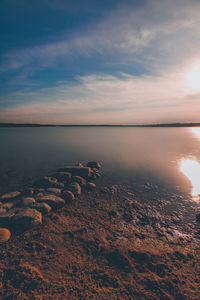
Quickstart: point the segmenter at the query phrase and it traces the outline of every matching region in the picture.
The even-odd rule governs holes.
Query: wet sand
[[[1,299],[200,299],[200,263],[200,229],[195,217],[199,205],[185,200],[183,195],[168,191],[166,187],[161,188],[155,184],[144,181],[131,181],[127,178],[104,176],[96,182],[97,186],[96,191],[85,192],[71,203],[43,218],[43,224],[21,234],[13,235],[7,243],[1,244],[0,276],[1,280]]]

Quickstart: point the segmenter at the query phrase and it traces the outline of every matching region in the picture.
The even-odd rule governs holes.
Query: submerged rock
[[[57,209],[62,207],[66,204],[65,203],[64,199],[58,196],[51,194],[47,195],[46,195],[39,197],[38,197],[37,201],[40,202],[44,202],[48,204],[48,205],[52,207],[52,209]]]
[[[63,190],[62,196],[67,203],[71,203],[75,198],[74,194],[70,191],[69,190],[65,190],[64,192]]]
[[[94,190],[96,187],[97,186],[93,183],[91,182],[88,182],[86,186],[86,189],[89,190]]]
[[[54,178],[55,178],[60,181],[68,182],[71,178],[72,176],[70,172],[57,172],[52,175]]]
[[[73,182],[71,183],[67,186],[67,190],[71,191],[73,194],[77,196],[81,194],[81,187],[77,182]]]
[[[36,187],[46,188],[50,187],[54,187],[57,182],[57,179],[53,177],[45,176],[41,179],[36,181],[35,184]]]
[[[12,221],[13,226],[21,230],[28,228],[34,227],[34,226],[42,224],[42,214],[38,211],[32,208],[26,208],[17,212],[13,218]]]
[[[11,235],[10,231],[9,230],[4,228],[0,228],[0,243],[3,243],[9,240]]]
[[[4,202],[13,201],[17,199],[18,199],[21,194],[21,192],[15,191],[16,192],[6,193],[8,194],[3,194],[0,198],[1,201]]]
[[[91,167],[90,168],[99,170],[101,167],[100,163],[99,163],[95,161],[91,161],[87,163],[87,167]]]
[[[91,176],[92,172],[91,168],[87,167],[71,166],[67,166],[65,167],[64,167],[58,170],[58,172],[68,172],[72,174],[72,176],[80,176],[84,178],[89,178]]]

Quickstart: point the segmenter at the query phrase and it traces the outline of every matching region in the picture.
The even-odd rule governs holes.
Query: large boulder
[[[87,167],[71,166],[67,166],[65,167],[64,167],[58,170],[58,172],[68,172],[72,174],[72,176],[80,176],[87,179],[88,178],[91,176],[92,172],[91,168]]]
[[[4,202],[3,203],[11,201],[15,201],[15,200],[19,199],[19,197],[21,194],[21,192],[15,191],[16,192],[12,192],[10,193],[4,194],[0,197],[0,201]]]
[[[57,172],[55,173],[51,176],[62,182],[68,182],[71,178],[72,177],[70,172]]]
[[[57,209],[62,207],[66,204],[65,203],[64,199],[58,196],[51,194],[47,195],[45,195],[37,198],[37,201],[40,202],[44,202],[48,204],[48,205],[52,207],[52,209]]]
[[[95,161],[91,161],[87,163],[87,167],[92,168],[90,169],[95,169],[99,170],[101,167],[100,163],[99,163]]]
[[[66,189],[70,191],[75,195],[77,196],[81,194],[81,187],[77,182],[73,182],[69,184],[66,188]]]
[[[42,214],[38,211],[36,209],[30,208],[24,208],[26,209],[21,209],[20,211],[16,213],[12,220],[12,223],[15,229],[17,228],[18,229],[21,231],[25,230],[23,229],[31,228],[38,225],[42,224]]]

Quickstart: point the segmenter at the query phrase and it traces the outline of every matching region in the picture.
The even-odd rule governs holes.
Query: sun
[[[188,74],[187,76],[187,80],[188,84],[191,89],[196,91],[200,90],[200,64],[198,64],[194,66]]]

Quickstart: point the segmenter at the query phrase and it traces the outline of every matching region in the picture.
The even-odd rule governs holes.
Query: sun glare
[[[191,89],[194,90],[200,90],[200,64],[196,64],[198,65],[194,66],[188,74],[187,77],[188,84]]]
[[[190,127],[190,130],[194,136],[200,139],[200,127]]]
[[[200,191],[200,184],[199,180],[200,176],[200,163],[194,159],[190,158],[186,159],[182,159],[180,162],[180,169],[183,173],[190,181],[192,185],[193,189],[192,190],[192,195],[194,200],[198,200],[199,199]]]

